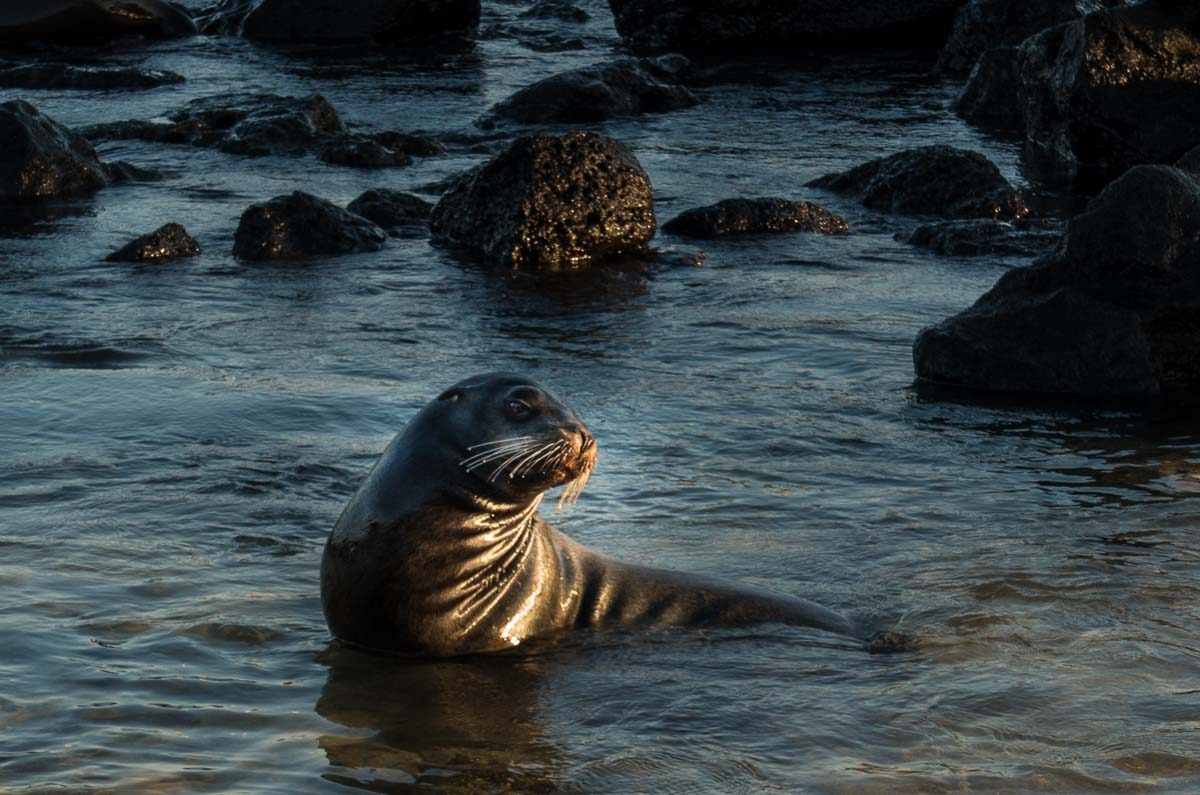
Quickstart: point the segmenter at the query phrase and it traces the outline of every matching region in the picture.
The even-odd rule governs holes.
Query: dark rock
[[[158,0],[5,0],[0,6],[0,44],[10,45],[37,42],[76,45],[102,45],[118,37],[135,36],[156,39],[192,36],[198,31],[190,16],[179,6]]]
[[[906,2],[871,0],[849,3],[842,0],[741,0],[719,4],[708,0],[609,0],[619,34],[629,45],[640,49],[709,52],[716,50],[766,50],[795,51],[798,47],[855,48],[884,45],[912,48],[941,46],[961,0],[913,0]]]
[[[440,33],[473,31],[477,27],[480,14],[480,0],[345,0],[336,4],[324,0],[226,0],[222,5],[198,17],[201,30],[206,33],[228,33],[252,39],[316,41],[329,40],[370,40],[382,43],[398,42]]]
[[[1195,400],[1200,388],[1200,181],[1188,173],[1166,166],[1137,166],[1103,190],[1084,213],[1071,220],[1056,252],[1031,266],[1009,271],[969,309],[920,333],[913,347],[917,376],[928,381],[982,390]]]
[[[622,143],[595,133],[577,132],[559,136],[536,135],[518,138],[504,152],[460,177],[435,206],[430,220],[434,241],[470,252],[492,265],[511,268],[571,268],[621,255],[642,253],[657,230],[650,181],[632,153]]]
[[[1084,190],[1102,185],[1138,163],[1172,163],[1200,141],[1200,69],[1199,6],[1187,12],[1167,9],[1165,3],[1153,3],[1091,14],[1081,19],[1043,32],[1022,44],[1020,94],[1027,140],[1027,164],[1049,180],[1072,182]]]
[[[394,235],[404,230],[427,226],[433,205],[415,195],[398,191],[385,189],[373,189],[364,193],[351,202],[347,207],[348,211],[366,218]]]
[[[555,19],[570,22],[587,22],[591,17],[586,11],[565,0],[541,0],[523,12],[519,16],[526,19]]]
[[[321,151],[320,160],[332,164],[345,165],[363,168],[378,168],[404,166],[411,163],[411,158],[402,150],[394,150],[372,139],[360,136],[345,136],[330,143]]]
[[[191,102],[182,110],[169,116],[169,122],[130,121],[99,125],[84,129],[83,133],[91,139],[141,139],[213,148],[232,153],[255,156],[272,155],[301,155],[345,132],[345,128],[335,109],[324,97],[317,95],[301,98],[266,95],[242,95],[238,94],[198,99]]]
[[[145,262],[159,262],[198,255],[201,247],[187,232],[184,227],[176,223],[168,223],[154,232],[138,237],[116,252],[106,257],[106,261]]]
[[[81,67],[64,64],[18,64],[0,63],[0,87],[51,90],[76,89],[146,89],[184,82],[184,78],[175,72],[128,67]]]
[[[1023,217],[1028,213],[1023,197],[1000,173],[995,165],[978,153],[942,145],[934,145],[901,152],[891,156],[870,161],[843,173],[827,175],[810,182],[810,186],[825,188],[835,192],[857,195],[864,205],[873,209],[913,215],[937,215],[954,218],[988,218],[1011,220]]]
[[[1177,161],[1176,167],[1180,169],[1191,173],[1200,176],[1200,145],[1189,151]]]
[[[162,174],[154,170],[144,169],[124,161],[114,161],[103,164],[104,172],[111,183],[124,183],[131,182],[135,183],[156,181],[162,179]]]
[[[403,133],[392,131],[386,131],[368,135],[371,139],[390,149],[402,152],[411,157],[424,157],[437,156],[446,154],[446,149],[441,143],[434,139],[424,135]]]
[[[698,238],[714,238],[732,235],[755,234],[776,234],[798,232],[811,232],[825,234],[841,234],[849,231],[849,225],[844,219],[812,203],[792,201],[780,198],[755,198],[751,199],[727,199],[712,205],[687,210],[662,226],[664,232]]]
[[[949,36],[940,53],[937,67],[946,73],[963,74],[969,73],[981,55],[989,49],[1006,46],[1015,47],[1027,38],[1053,26],[1078,19],[1082,13],[1075,0],[968,0],[956,16]]]
[[[293,259],[326,256],[381,249],[387,237],[383,230],[368,220],[317,197],[298,191],[289,195],[277,197],[266,202],[250,206],[242,215],[235,236],[233,254],[242,260]]]
[[[567,71],[542,80],[520,90],[495,106],[477,122],[481,127],[492,128],[499,120],[510,120],[522,123],[559,123],[594,122],[611,118],[664,112],[696,105],[699,101],[692,92],[678,83],[675,76],[687,67],[687,59],[675,54],[659,58],[623,59]]]
[[[32,199],[93,192],[109,183],[109,175],[91,145],[81,136],[47,117],[27,102],[15,100],[0,104],[0,198]]]
[[[1019,100],[1019,84],[1020,72],[1019,51],[1017,47],[999,47],[984,52],[980,57],[955,105],[956,112],[967,121],[980,127],[1001,133],[1019,134],[1024,132],[1024,119]]]
[[[940,222],[920,226],[910,234],[896,237],[918,246],[930,249],[940,255],[965,257],[988,256],[1020,256],[1035,257],[1046,253],[1054,247],[1059,240],[1061,231],[1048,225],[1023,222],[1011,223],[989,219],[972,219]]]

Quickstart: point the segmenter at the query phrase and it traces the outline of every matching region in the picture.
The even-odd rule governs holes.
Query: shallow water
[[[303,264],[241,265],[228,254],[244,206],[298,188],[344,203],[371,186],[416,189],[484,159],[470,121],[519,86],[562,69],[609,58],[618,44],[604,5],[588,0],[589,24],[537,23],[585,45],[580,51],[535,52],[493,26],[512,24],[524,6],[488,4],[478,46],[436,53],[278,49],[207,38],[134,49],[106,59],[180,71],[190,82],[147,92],[20,92],[66,124],[156,116],[197,97],[237,90],[326,94],[349,121],[380,129],[426,130],[450,142],[451,155],[377,172],[136,142],[102,145],[102,155],[167,172],[163,182],[113,187],[39,215],[0,223],[0,394],[0,787],[15,792],[406,792],[431,786],[453,792],[850,792],[1031,791],[1194,792],[1200,789],[1200,421],[1069,405],[1045,408],[935,401],[914,391],[910,347],[917,330],[967,305],[1017,260],[937,258],[892,239],[912,224],[803,187],[810,178],[879,155],[936,141],[980,149],[1020,181],[1016,149],[971,131],[947,110],[958,86],[927,77],[927,64],[902,58],[824,57],[792,63],[749,62],[739,80],[703,87],[698,108],[603,125],[633,148],[654,182],[660,218],[731,195],[809,197],[847,216],[857,233],[841,238],[798,236],[707,244],[705,265],[564,280],[545,288],[484,273],[417,239],[392,240],[383,251]],[[580,541],[627,559],[720,575],[806,596],[883,627],[897,623],[924,641],[919,653],[874,657],[840,638],[789,628],[673,634],[438,663],[396,661],[330,647],[316,580],[326,532],[380,450],[418,406],[460,377],[498,368],[532,373],[583,413],[601,445],[600,466],[580,504],[548,517]],[[182,221],[206,250],[199,258],[156,268],[102,262],[108,252],[167,221]]]

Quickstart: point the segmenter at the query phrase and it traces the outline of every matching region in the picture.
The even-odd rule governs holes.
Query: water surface
[[[427,786],[451,792],[1194,792],[1200,789],[1200,422],[1083,406],[1031,407],[930,401],[913,390],[910,345],[919,329],[965,307],[1019,259],[940,259],[892,239],[914,223],[802,187],[815,176],[904,148],[938,142],[982,150],[1020,183],[1016,148],[973,132],[948,111],[958,86],[929,77],[926,63],[900,57],[830,56],[746,64],[736,80],[703,87],[698,108],[601,126],[630,145],[653,179],[660,218],[728,196],[778,195],[819,201],[850,219],[856,234],[707,243],[707,263],[540,286],[489,274],[417,239],[393,240],[383,251],[300,264],[242,265],[229,254],[238,216],[248,204],[299,188],[345,203],[372,186],[414,190],[482,161],[496,142],[474,145],[472,120],[516,88],[563,69],[611,58],[619,45],[604,4],[588,0],[589,24],[535,23],[582,49],[538,52],[511,32],[523,5],[488,4],[478,45],[435,52],[281,49],[214,37],[155,45],[106,58],[181,72],[189,82],[146,92],[21,92],[68,125],[159,115],[195,98],[238,90],[327,95],[348,121],[368,129],[425,130],[450,142],[450,155],[380,172],[326,166],[313,158],[249,158],[137,141],[102,145],[102,155],[165,171],[163,182],[115,187],[0,226],[0,769],[0,785],[14,792],[407,792]],[[623,639],[481,659],[407,663],[331,647],[320,609],[317,574],[325,534],[380,450],[416,409],[456,379],[497,368],[531,373],[582,412],[600,443],[600,466],[579,505],[548,517],[580,541],[629,560],[715,574],[801,595],[883,626],[898,623],[924,640],[922,652],[881,658],[820,632],[775,627]],[[106,253],[167,221],[181,221],[205,248],[203,256],[162,267],[104,263]]]

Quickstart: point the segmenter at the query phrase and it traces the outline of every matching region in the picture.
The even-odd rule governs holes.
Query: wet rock
[[[981,55],[972,71],[966,84],[955,104],[955,111],[967,121],[980,127],[1000,133],[1024,134],[1024,118],[1019,101],[1019,86],[1020,72],[1019,51],[1018,47],[999,47],[987,51]]]
[[[202,31],[210,34],[225,33],[243,36],[250,39],[315,41],[332,40],[370,40],[382,43],[398,42],[440,33],[473,31],[477,27],[480,14],[480,0],[345,0],[336,4],[323,0],[226,0],[220,6],[202,14],[198,19]]]
[[[510,24],[496,23],[488,26],[481,31],[480,37],[487,40],[512,39],[524,47],[532,51],[549,53],[577,51],[587,49],[587,44],[581,37],[565,35],[556,30],[530,26],[521,24]]]
[[[140,139],[213,148],[232,153],[254,156],[275,155],[301,155],[329,140],[331,136],[345,133],[345,128],[335,109],[324,97],[317,95],[300,98],[271,95],[236,94],[194,100],[163,122],[131,121],[93,126],[81,131],[90,139]]]
[[[200,247],[196,240],[189,235],[184,227],[176,223],[169,223],[151,233],[138,237],[106,258],[107,261],[138,262],[161,262],[198,255],[200,251]]]
[[[1176,166],[1178,168],[1196,175],[1200,175],[1200,145],[1189,151],[1177,161]]]
[[[411,163],[411,159],[405,152],[392,149],[372,139],[358,136],[347,136],[329,143],[321,152],[320,159],[331,164],[344,165],[362,168],[378,168],[404,166]]]
[[[157,181],[162,179],[162,174],[154,170],[142,168],[124,161],[114,161],[103,164],[104,171],[109,181],[116,184],[123,183],[133,183]]]
[[[609,0],[618,32],[627,44],[639,49],[708,52],[716,50],[791,50],[807,45],[854,48],[882,45],[910,48],[937,47],[942,44],[961,0],[915,0],[901,3],[876,0],[848,3],[837,0],[746,0],[734,3],[715,3],[708,0]]]
[[[942,145],[935,145],[904,151],[891,156],[869,161],[845,172],[821,177],[807,184],[836,192],[855,195],[869,208],[910,215],[936,215],[953,218],[988,218],[1011,220],[1025,216],[1028,212],[1021,194],[1000,173],[995,165],[978,153]]]
[[[1074,183],[1086,190],[1103,184],[1137,164],[1174,162],[1200,141],[1200,8],[1171,10],[1168,3],[1152,2],[1139,6],[1092,13],[1079,20],[1044,32],[1022,44],[1020,94],[1027,140],[1026,162],[1046,179]]]
[[[920,226],[908,235],[897,235],[897,238],[921,247],[930,249],[939,255],[965,257],[990,256],[1020,256],[1035,257],[1045,254],[1055,246],[1059,239],[1061,231],[1047,224],[1022,222],[1012,223],[987,219],[973,219],[939,222]]]
[[[21,100],[14,100],[0,104],[0,198],[36,199],[64,195],[89,193],[105,186],[110,180],[109,173],[87,140],[43,114],[30,104]]]
[[[561,21],[582,23],[588,21],[591,17],[585,10],[574,5],[566,0],[540,0],[519,15],[522,19],[556,19]]]
[[[594,122],[616,117],[634,116],[644,113],[659,113],[694,106],[700,101],[691,91],[678,83],[676,76],[688,66],[687,59],[676,54],[657,58],[623,59],[563,72],[525,87],[495,106],[476,123],[485,129],[494,127],[499,120],[508,120],[523,123],[561,123]]]
[[[1082,14],[1076,0],[978,0],[969,0],[958,12],[946,42],[940,53],[937,68],[942,71],[954,74],[967,74],[986,50],[1006,46],[1015,47],[1027,38],[1053,26],[1078,19]]]
[[[1085,212],[1070,221],[1057,251],[1032,266],[1009,271],[969,309],[921,332],[914,346],[914,362],[920,379],[979,390],[1195,400],[1200,388],[1200,180],[1171,166],[1137,166],[1103,190]]]
[[[301,98],[271,95],[235,94],[195,100],[165,120],[144,121],[134,120],[92,126],[81,130],[90,139],[138,139],[218,149],[230,153],[251,156],[281,155],[300,156],[316,150],[326,162],[363,167],[387,167],[407,164],[412,156],[429,156],[446,152],[438,142],[425,136],[393,132],[362,134],[348,132],[336,110],[323,96],[315,95]]]
[[[16,64],[0,62],[0,87],[51,90],[76,89],[106,90],[115,89],[146,89],[184,82],[184,78],[175,72],[128,67],[82,67],[65,64]]]
[[[841,234],[849,231],[849,224],[842,218],[810,202],[800,202],[779,198],[755,198],[751,199],[727,199],[712,205],[687,210],[663,225],[663,231],[696,238],[714,238],[733,235],[754,234],[779,234],[797,232],[809,232],[825,234]]]
[[[472,254],[493,265],[508,268],[572,268],[617,256],[642,253],[657,230],[650,181],[632,153],[619,141],[591,132],[575,132],[560,136],[535,135],[518,138],[505,151],[459,178],[435,206],[430,222],[434,241]]]
[[[5,0],[0,5],[0,44],[11,45],[38,42],[74,45],[101,45],[119,37],[134,36],[157,39],[191,36],[197,34],[197,28],[189,15],[179,6],[159,0]]]
[[[413,156],[431,156],[445,153],[445,148],[429,137],[392,132],[385,132],[369,135],[350,134],[335,139],[325,146],[320,155],[321,160],[328,163],[363,168],[381,168],[409,165]]]
[[[266,202],[250,206],[242,215],[235,236],[233,254],[242,260],[296,259],[380,250],[387,237],[383,230],[368,220],[317,197],[298,191],[289,195],[277,197]]]
[[[427,227],[433,205],[415,195],[394,190],[382,189],[373,189],[362,194],[347,206],[347,210],[368,219],[394,236],[398,235],[407,230]]]

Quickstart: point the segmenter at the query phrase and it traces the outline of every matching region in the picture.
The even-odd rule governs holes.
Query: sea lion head
[[[522,501],[533,500],[550,488],[570,483],[560,499],[560,504],[576,501],[597,461],[596,442],[580,417],[547,389],[527,377],[506,373],[492,373],[468,378],[443,391],[425,410],[439,417],[438,426],[447,430],[440,442],[447,448],[443,454],[455,457],[458,478],[476,493]]]

